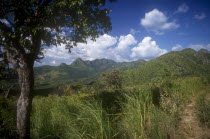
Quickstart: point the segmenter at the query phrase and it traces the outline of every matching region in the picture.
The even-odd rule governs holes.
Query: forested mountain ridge
[[[69,65],[63,63],[58,66],[52,66],[46,65],[39,67],[35,67],[34,69],[36,81],[36,84],[43,84],[43,86],[49,84],[62,84],[71,83],[79,80],[81,81],[86,79],[87,78],[94,78],[101,73],[109,71],[113,69],[125,70],[135,68],[145,63],[147,61],[143,60],[139,60],[131,62],[116,62],[112,60],[104,59],[98,59],[91,61],[87,60],[87,61],[82,60],[81,58],[78,58]]]

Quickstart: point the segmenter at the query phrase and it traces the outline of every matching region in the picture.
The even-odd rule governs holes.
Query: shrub
[[[101,78],[109,88],[114,89],[121,89],[122,87],[122,83],[123,77],[122,79],[121,71],[117,70],[112,70],[112,71],[105,73],[102,74],[102,78]]]

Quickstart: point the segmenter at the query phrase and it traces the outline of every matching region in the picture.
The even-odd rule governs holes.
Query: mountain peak
[[[59,66],[63,67],[68,65],[65,63],[61,63]]]
[[[186,48],[180,51],[181,52],[194,52],[192,53],[196,52],[194,49],[190,48]]]
[[[210,54],[210,52],[208,50],[204,49],[200,49],[198,52],[198,53],[209,54]]]
[[[73,66],[86,65],[85,60],[84,62],[81,58],[77,58],[77,59],[73,61],[71,65]]]
[[[83,61],[84,62],[81,58],[78,58],[74,61]]]

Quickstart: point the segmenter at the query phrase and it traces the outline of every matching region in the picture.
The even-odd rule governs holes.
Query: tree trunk
[[[33,68],[33,64],[28,62],[27,62],[23,64],[22,68],[20,68],[16,71],[18,71],[20,90],[21,88],[21,93],[17,103],[17,131],[19,138],[23,139],[27,139],[30,138],[30,114],[32,102],[31,94],[33,90],[34,81]]]

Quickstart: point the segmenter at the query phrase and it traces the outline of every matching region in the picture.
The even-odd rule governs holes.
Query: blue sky
[[[42,65],[48,64],[49,65],[58,65],[63,62],[69,64],[74,60],[79,57],[85,60],[91,60],[105,58],[114,60],[118,62],[127,61],[131,61],[139,59],[144,59],[148,60],[153,59],[168,52],[181,50],[185,48],[192,48],[196,50],[203,48],[210,50],[210,0],[119,0],[114,3],[109,3],[105,6],[112,9],[110,14],[112,25],[112,31],[100,37],[94,42],[87,38],[87,44],[78,44],[78,46],[72,49],[72,53],[68,53],[64,45],[58,46],[57,48],[53,46],[46,49],[45,56],[46,56],[42,61]]]

